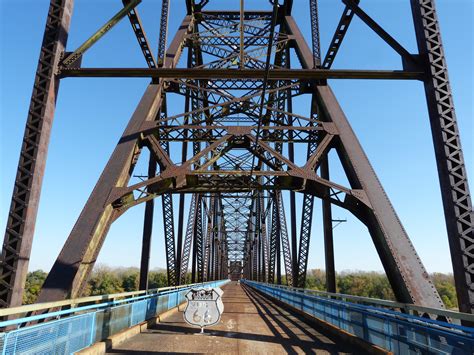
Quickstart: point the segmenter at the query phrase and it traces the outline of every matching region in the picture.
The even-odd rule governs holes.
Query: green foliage
[[[394,294],[386,276],[382,273],[372,272],[362,272],[346,272],[338,273],[336,277],[336,285],[338,293],[374,298],[389,300],[395,300]],[[431,275],[434,284],[447,308],[457,310],[457,301],[453,275],[451,274],[435,273]],[[305,287],[321,291],[326,291],[326,278],[325,271],[318,269],[308,270]]]
[[[124,292],[122,285],[123,280],[120,279],[118,273],[107,267],[101,266],[95,269],[92,276],[89,281],[89,292],[86,292],[86,295],[94,296],[95,295],[101,295],[117,293]]]
[[[454,279],[452,274],[433,273],[431,277],[445,305],[449,309],[458,309],[458,304],[456,295],[456,291],[454,283]]]
[[[139,286],[139,270],[137,269],[129,269],[124,271],[121,275],[119,273],[119,277],[121,280],[121,285],[124,291],[127,292],[134,291],[138,290]]]
[[[139,282],[139,268],[111,268],[99,265],[94,270],[86,288],[82,296],[111,294],[138,290]],[[343,272],[336,275],[337,292],[347,294],[389,300],[395,300],[393,292],[385,274],[374,272]],[[443,301],[448,309],[457,309],[457,302],[453,276],[452,274],[433,273],[431,277]],[[44,271],[38,270],[28,273],[23,298],[23,304],[30,304],[35,302],[39,294],[42,285],[47,275]],[[308,271],[306,282],[306,288],[324,291],[326,290],[326,275],[324,270],[313,269]],[[155,270],[149,272],[149,289],[167,287],[167,276],[165,270]],[[187,273],[186,283],[191,283],[191,274]],[[285,275],[282,280],[285,284]]]
[[[336,280],[337,290],[339,293],[355,295],[366,297],[391,300],[395,300],[395,298],[388,280],[384,274],[373,272],[359,272],[355,273],[344,273],[337,275]]]
[[[149,273],[149,281],[148,288],[151,289],[159,288],[168,286],[167,285],[167,276],[165,272],[161,271],[153,271]]]
[[[38,296],[42,286],[45,280],[47,275],[48,274],[41,270],[35,270],[37,271],[29,272],[27,275],[25,286],[25,291],[23,295],[23,304],[31,304],[35,302]]]

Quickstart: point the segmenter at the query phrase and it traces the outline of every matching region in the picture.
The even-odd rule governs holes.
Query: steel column
[[[425,79],[424,84],[430,122],[443,204],[459,307],[460,312],[474,313],[474,216],[464,160],[451,90],[435,4],[434,0],[411,0],[411,5],[415,27],[417,41],[420,54],[419,60],[425,68]]]
[[[334,256],[333,235],[332,212],[331,203],[329,199],[330,190],[328,187],[325,192],[327,195],[325,199],[322,199],[322,206],[324,238],[325,261],[326,277],[326,288],[328,292],[336,292],[336,277]],[[321,177],[329,181],[329,157],[325,157],[321,163],[320,169]]]
[[[149,264],[151,244],[154,210],[154,199],[146,202],[145,206],[144,223],[143,230],[142,247],[140,267],[139,286],[139,290],[144,290],[148,289],[148,282]],[[148,170],[148,178],[152,178],[155,177],[157,164],[154,158],[150,155]]]
[[[51,130],[59,85],[59,80],[56,71],[67,42],[74,0],[51,0],[49,8],[31,100],[27,118],[21,150],[4,239],[0,267],[0,308],[20,306],[22,302],[23,289],[27,274],[43,178]]]

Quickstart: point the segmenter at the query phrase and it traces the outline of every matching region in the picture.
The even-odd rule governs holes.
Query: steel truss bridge
[[[187,11],[176,33],[168,34],[169,0],[162,0],[158,53],[152,50],[139,15],[140,0],[123,0],[123,8],[75,50],[66,47],[74,0],[51,0],[6,228],[0,267],[0,304],[3,308],[20,306],[29,261],[50,133],[60,82],[66,78],[83,77],[150,77],[149,84],[46,279],[38,301],[47,302],[80,297],[112,223],[129,209],[143,203],[145,207],[139,289],[147,290],[148,273],[155,200],[161,202],[168,282],[170,286],[183,285],[189,272],[193,283],[232,278],[304,288],[307,269],[315,203],[317,199],[322,201],[327,292],[336,292],[331,205],[347,209],[367,227],[398,302],[439,309],[444,306],[349,122],[328,83],[327,79],[421,80],[424,85],[460,311],[471,314],[474,308],[474,255],[473,212],[434,0],[410,0],[418,49],[418,53],[410,53],[363,9],[357,0],[342,0],[345,6],[326,53],[320,51],[317,0],[309,0],[311,24],[311,48],[306,42],[292,14],[293,0],[270,1],[262,11],[216,11],[207,9],[208,0],[185,0]],[[403,70],[373,70],[331,69],[354,17],[358,17],[400,57]],[[144,68],[90,68],[82,66],[82,59],[90,48],[126,16],[144,56]],[[329,152],[336,152],[349,184],[345,186],[330,180]],[[144,150],[149,154],[148,174],[140,177],[133,169]],[[298,96],[307,97],[306,114],[294,113],[294,101]],[[173,96],[184,98],[184,107],[177,111],[167,105]],[[302,194],[301,221],[297,221],[296,193]]]

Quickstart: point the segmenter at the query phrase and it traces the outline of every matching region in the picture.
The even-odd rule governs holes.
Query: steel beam
[[[325,199],[322,199],[322,210],[323,226],[324,240],[325,260],[326,282],[326,291],[336,293],[336,276],[334,256],[333,227],[332,212],[331,203],[329,197],[330,193],[330,189],[326,187],[325,192],[327,195]],[[326,180],[330,180],[329,171],[329,158],[327,155],[321,163],[320,168],[321,177]]]
[[[135,8],[131,8],[127,15],[131,24],[131,25],[143,54],[149,68],[156,68],[157,64],[150,46],[145,32],[138,12]],[[131,0],[122,0],[125,7],[130,4]]]
[[[156,78],[179,79],[177,78],[194,79],[256,79],[263,80],[265,76],[265,70],[261,69],[247,69],[243,70],[225,69],[175,68],[171,69],[163,68],[61,68],[60,74],[62,78],[71,77],[105,77]],[[423,72],[419,71],[387,70],[369,70],[335,69],[330,70],[322,69],[271,69],[268,73],[268,80],[316,80],[339,79],[365,79],[406,80],[423,80]]]
[[[345,35],[347,32],[352,21],[354,15],[354,11],[350,7],[346,6],[344,10],[342,15],[327,51],[321,68],[330,69],[341,46],[343,42]]]
[[[85,52],[89,49],[98,41],[124,17],[136,6],[142,1],[140,0],[130,0],[127,5],[123,8],[100,28],[88,39],[77,48],[76,50],[65,57],[61,64],[67,67],[72,66],[82,57]]]
[[[424,84],[436,160],[446,223],[459,307],[460,312],[474,313],[474,216],[462,149],[443,47],[434,0],[411,0],[411,5],[420,57],[424,65],[426,75]]]
[[[148,290],[148,283],[149,263],[151,246],[152,232],[153,226],[154,204],[154,200],[146,201],[145,208],[144,221],[142,243],[142,247],[140,267],[139,284],[139,290]],[[150,155],[148,170],[148,178],[152,178],[156,176],[156,170],[157,164],[153,157]]]
[[[68,35],[73,6],[73,0],[51,0],[34,83],[21,150],[4,239],[0,267],[0,308],[21,306],[23,290],[27,274],[43,178],[50,136],[59,86],[59,78],[55,73],[61,56],[65,49]]]

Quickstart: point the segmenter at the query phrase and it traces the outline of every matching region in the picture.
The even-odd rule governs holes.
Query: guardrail
[[[272,286],[309,294],[325,298],[338,300],[382,308],[398,311],[417,316],[422,316],[429,315],[431,318],[443,321],[449,320],[452,323],[461,324],[461,321],[467,321],[474,325],[474,314],[463,313],[455,311],[443,309],[426,307],[393,301],[359,296],[350,295],[338,293],[334,293],[316,290],[280,285],[271,284]]]
[[[79,305],[72,308],[0,322],[1,328],[17,326],[17,329],[0,333],[0,347],[2,354],[71,354],[106,338],[122,330],[141,323],[177,306],[185,301],[185,294],[191,288],[201,286],[218,287],[223,285],[230,280],[222,280],[169,288],[156,289],[151,292],[142,291],[78,299],[69,304]],[[63,306],[68,301],[60,301],[52,303],[24,306],[2,312],[11,315],[41,310],[59,308]],[[100,299],[108,301],[97,304],[89,304]],[[21,327],[39,321],[45,322],[29,326]],[[16,309],[16,313],[11,312]]]
[[[243,279],[243,283],[314,317],[329,323],[366,341],[398,354],[420,353],[453,354],[474,354],[474,328],[431,319],[382,308],[354,303],[346,300],[328,298],[310,294],[300,289],[293,289],[289,287],[266,284]]]

